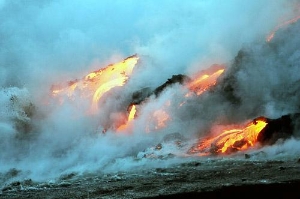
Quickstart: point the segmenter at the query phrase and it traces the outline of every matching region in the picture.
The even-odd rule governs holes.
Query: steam
[[[213,123],[217,121],[228,123],[235,121],[251,119],[257,116],[277,117],[287,113],[299,111],[299,62],[300,56],[298,35],[299,23],[278,32],[270,43],[265,43],[265,37],[278,23],[295,15],[293,8],[296,1],[194,1],[166,0],[161,2],[151,1],[71,1],[62,0],[56,1],[0,1],[0,34],[1,38],[0,47],[0,152],[0,172],[4,173],[13,168],[22,171],[20,176],[40,180],[53,178],[67,172],[105,171],[129,169],[135,166],[153,166],[157,163],[164,165],[174,162],[157,160],[157,162],[142,160],[136,163],[134,159],[143,157],[140,152],[155,146],[163,140],[166,135],[178,133],[185,139],[192,141],[201,135],[205,135]],[[102,105],[100,112],[92,116],[84,114],[89,102],[84,100],[75,102],[69,102],[59,105],[49,97],[49,90],[52,84],[58,83],[80,78],[92,71],[121,60],[135,53],[140,57],[140,61],[128,83],[122,88],[114,89]],[[158,98],[150,97],[140,108],[139,116],[132,127],[131,135],[117,134],[110,129],[104,134],[102,132],[109,121],[123,117],[130,102],[132,93],[146,87],[155,88],[163,83],[174,74],[182,74],[191,75],[216,63],[226,63],[227,73],[213,93],[205,93],[200,97],[190,98],[184,107],[178,108],[178,104],[184,100],[185,88],[177,84],[166,89]],[[148,114],[157,109],[162,109],[171,115],[166,127],[155,132],[147,133],[145,127],[153,125]],[[164,149],[167,154],[171,148],[179,157],[188,145],[180,149],[170,147],[166,144]],[[284,150],[289,150],[290,146],[299,143],[294,140],[284,145]],[[235,89],[229,92],[225,89],[227,84]],[[164,106],[170,102],[171,106]]]

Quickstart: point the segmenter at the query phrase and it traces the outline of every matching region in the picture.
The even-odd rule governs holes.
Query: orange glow
[[[216,65],[212,65],[210,68],[204,71],[203,71],[195,76],[192,81],[187,84],[188,89],[194,92],[198,95],[200,95],[207,90],[212,86],[216,84],[218,77],[225,71],[224,66]],[[191,95],[189,94],[185,95],[187,96]]]
[[[246,128],[239,130],[241,129],[236,129],[223,132],[219,137],[218,135],[215,145],[218,146],[222,146],[221,148],[216,151],[219,152],[224,153],[228,151],[228,149],[232,149],[243,150],[247,149],[249,146],[253,146],[257,139],[259,132],[268,124],[264,121],[260,120],[255,123],[250,123]]]
[[[90,73],[80,80],[71,81],[66,84],[68,85],[60,85],[51,87],[52,92],[53,96],[58,96],[59,94],[66,95],[70,98],[74,97],[75,92],[80,94],[81,97],[88,98],[92,99],[91,113],[96,113],[98,110],[98,103],[102,96],[114,87],[123,86],[126,82],[131,74],[139,58],[135,55],[134,55],[127,58],[120,62],[113,64],[109,65],[106,67]]]
[[[128,117],[128,121],[130,121],[134,119],[136,112],[136,106],[134,105],[132,105],[132,107]]]
[[[149,119],[150,123],[147,124],[145,130],[147,133],[159,130],[166,127],[167,126],[167,122],[171,119],[170,118],[169,114],[165,111],[161,109],[155,111],[150,115]]]
[[[155,119],[157,123],[155,126],[155,130],[157,130],[165,127],[167,122],[170,118],[168,114],[165,111],[161,110],[156,110],[153,114],[153,116]]]
[[[52,94],[53,96],[57,96],[59,94],[63,92],[69,97],[71,97],[74,91],[78,84],[78,80],[74,80],[76,81],[72,81],[68,82],[67,86],[63,88],[64,87],[59,86],[55,85],[57,86],[52,86],[51,91],[52,89]]]
[[[267,36],[266,41],[269,42],[273,39],[276,31],[273,31]]]
[[[126,123],[122,125],[117,128],[117,131],[123,131],[128,128],[131,121],[135,118],[136,111],[136,107],[137,106],[133,105],[132,104],[131,109],[128,116]]]
[[[270,42],[273,39],[275,34],[278,30],[287,26],[290,24],[297,22],[300,18],[300,14],[299,16],[296,16],[296,17],[289,20],[285,21],[279,25],[275,27],[273,31],[268,35],[267,34],[266,41],[266,42]]]
[[[217,136],[209,138],[202,140],[198,143],[197,147],[191,150],[192,153],[198,152],[202,155],[207,155],[211,153],[216,154],[223,154],[221,153],[227,154],[236,151],[240,151],[245,150],[252,146],[257,142],[257,138],[259,134],[265,127],[267,123],[265,119],[262,118],[250,123],[243,128],[236,128],[224,130],[225,129],[221,130],[221,134]]]
[[[195,76],[192,81],[191,81],[186,85],[189,90],[192,91],[198,95],[200,95],[207,90],[212,86],[216,84],[218,78],[225,70],[225,66],[223,65],[216,65],[216,64],[211,66],[211,67],[207,69],[202,71]],[[168,113],[163,110],[159,109],[159,110],[154,111],[151,117],[155,124],[154,125],[154,129],[152,129],[148,126],[146,127],[146,131],[149,132],[152,130],[158,130],[163,128],[166,127],[168,121],[171,119]],[[169,99],[164,106],[169,106],[171,105],[171,101]],[[179,104],[179,107],[181,107],[187,102],[185,101],[184,101]],[[191,93],[187,93],[184,97],[188,97],[192,94]]]

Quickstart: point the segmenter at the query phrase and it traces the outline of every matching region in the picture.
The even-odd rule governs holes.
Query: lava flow
[[[83,97],[87,97],[91,98],[92,108],[93,113],[98,110],[98,102],[104,94],[114,87],[123,86],[131,74],[139,58],[135,55],[129,57],[118,63],[110,65],[105,68],[90,73],[80,80],[71,81],[65,86],[52,87],[52,92],[53,96],[57,96],[61,94],[67,95],[70,98]],[[211,137],[207,137],[200,140],[197,145],[191,148],[189,153],[196,153],[200,155],[219,154],[229,154],[233,152],[245,150],[259,142],[258,137],[268,123],[266,118],[261,117],[256,119],[252,122],[245,125],[235,125],[235,129],[230,126],[214,126],[211,130]],[[199,96],[216,84],[218,79],[225,70],[225,66],[215,64],[209,68],[200,72],[191,79],[187,77],[188,80],[180,82],[182,76],[174,76],[153,92],[158,96],[158,89],[160,92],[168,86],[179,81],[179,82],[184,84],[189,91],[184,97],[188,97],[195,93],[197,97]],[[145,131],[148,132],[156,131],[165,127],[171,118],[169,114],[162,109],[153,110],[153,114],[149,114],[149,120],[151,124],[145,124]],[[128,109],[129,110],[127,120],[121,125],[116,125],[115,132],[129,132],[135,118],[137,110],[137,104],[131,104]],[[170,106],[171,101],[169,101],[163,106]],[[177,106],[180,107],[186,102],[182,102]],[[79,95],[74,96],[76,91]]]
[[[127,120],[125,124],[123,124],[117,128],[117,130],[118,132],[123,131],[126,129],[128,129],[129,125],[134,118],[135,118],[136,110],[136,106],[134,105],[132,105],[130,109],[129,114]]]
[[[185,85],[189,90],[190,92],[185,95],[185,98],[191,96],[193,92],[194,93],[198,96],[200,95],[216,84],[217,80],[221,74],[225,71],[225,66],[223,65],[219,65],[215,64],[205,70],[203,70],[194,76],[192,80],[191,80]],[[167,122],[171,118],[166,111],[161,110],[157,110],[153,113],[153,117],[156,122],[156,125],[154,129],[157,130],[165,127]],[[183,106],[186,102],[185,101],[181,103],[180,102],[179,107]],[[166,105],[170,106],[171,101],[168,101]],[[172,79],[167,80],[171,82]]]
[[[218,154],[229,154],[233,152],[245,150],[249,149],[249,147],[254,146],[261,131],[266,127],[267,123],[266,119],[262,117],[259,118],[253,121],[254,122],[249,123],[244,126],[236,128],[229,128],[225,126],[215,130],[212,129],[212,131],[217,131],[219,134],[216,136],[209,137],[204,139],[201,139],[199,143],[195,146],[191,148],[190,153],[196,153],[201,155]]]
[[[222,65],[212,65],[211,67],[207,69],[202,71],[195,76],[187,85],[187,88],[191,91],[192,91],[198,95],[200,95],[211,87],[216,84],[218,77],[225,71],[225,67]]]
[[[285,21],[279,25],[275,27],[273,31],[269,34],[268,34],[266,38],[266,42],[270,42],[273,39],[275,34],[278,30],[287,26],[298,21],[300,19],[300,15],[298,16],[297,16],[289,20]]]
[[[86,98],[90,98],[92,102],[90,113],[92,114],[98,112],[98,103],[101,98],[104,94],[110,90],[115,87],[122,86],[126,83],[126,81],[132,73],[133,69],[137,63],[139,58],[135,55],[134,55],[127,58],[120,62],[113,64],[107,66],[107,67],[90,73],[80,80],[70,81],[67,84],[63,85],[52,86],[51,90],[54,97],[61,95],[67,95],[71,99],[75,98],[75,93],[78,93],[80,97]]]

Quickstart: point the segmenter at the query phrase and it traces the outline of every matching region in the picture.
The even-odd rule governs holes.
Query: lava
[[[218,135],[202,139],[200,141],[197,145],[190,150],[190,153],[197,153],[201,155],[218,154],[229,154],[233,152],[246,150],[253,146],[257,143],[257,139],[261,131],[266,127],[267,123],[266,119],[261,117],[262,118],[257,119],[252,122],[240,127],[229,128],[226,126],[220,127],[215,131],[219,131]]]
[[[222,65],[212,65],[211,67],[207,69],[202,71],[196,75],[195,76],[187,85],[187,88],[191,91],[192,91],[198,95],[200,95],[211,87],[216,84],[217,80],[221,74],[225,71],[225,67]],[[191,94],[187,94],[188,96]]]
[[[297,16],[289,20],[285,21],[274,28],[274,30],[269,33],[266,38],[266,42],[269,42],[274,38],[275,34],[278,30],[287,26],[298,21],[300,19],[300,15],[298,16]]]
[[[117,132],[123,131],[127,129],[128,129],[129,125],[134,118],[135,118],[136,110],[136,106],[134,105],[132,105],[130,109],[128,117],[126,122],[117,128]]]
[[[104,68],[90,73],[80,80],[70,81],[66,84],[52,86],[51,90],[54,97],[57,97],[61,95],[65,95],[69,97],[69,99],[74,99],[76,94],[83,98],[89,98],[91,101],[91,108],[90,113],[98,113],[98,103],[105,93],[116,87],[123,86],[126,82],[132,73],[133,69],[136,65],[139,58],[135,55],[132,56],[128,57],[122,61],[114,64],[111,64]]]
[[[80,97],[91,97],[92,109],[93,112],[98,111],[98,103],[104,94],[113,88],[119,86],[123,86],[131,73],[139,58],[135,55],[125,59],[121,62],[107,66],[107,67],[90,73],[80,80],[70,81],[65,87],[57,86],[52,88],[52,92],[53,96],[57,96],[61,94],[66,94],[70,99],[75,98],[74,93],[80,91]],[[228,128],[228,126],[223,126],[218,132],[216,136],[209,137],[201,140],[196,147],[192,148],[189,152],[196,152],[200,154],[227,154],[236,151],[245,150],[252,146],[257,142],[257,138],[260,132],[264,129],[268,122],[264,118],[260,118],[244,126],[240,126],[237,128]],[[194,93],[199,96],[217,83],[217,79],[222,75],[225,70],[225,66],[215,64],[205,70],[201,71],[188,81],[182,81],[190,92],[185,96],[187,97]],[[172,117],[162,108],[149,113],[149,124],[146,124],[145,129],[146,132],[156,131],[165,127]],[[133,125],[137,110],[136,104],[131,104],[128,109],[128,116],[126,120],[123,124],[116,127],[115,132],[130,132],[130,126]],[[171,79],[170,79],[164,84],[156,89],[154,93],[158,96],[158,95],[166,86],[171,85],[173,79],[186,79],[175,76]],[[171,106],[171,101],[169,99],[164,106]],[[182,102],[177,106],[180,107],[186,102]],[[213,128],[212,132],[216,132]]]
[[[194,93],[198,96],[200,95],[216,84],[219,77],[225,70],[225,66],[223,65],[219,65],[215,64],[205,70],[202,70],[191,79],[185,76],[180,75],[174,76],[165,83],[157,88],[154,92],[157,96],[157,93],[162,92],[162,91],[166,86],[170,85],[174,82],[182,83],[183,84],[187,87],[190,92],[185,95],[185,97],[191,96],[193,92]],[[165,111],[161,109],[157,109],[159,110],[154,111],[152,115],[151,116],[151,120],[155,122],[154,128],[149,128],[149,125],[146,129],[146,132],[152,131],[150,129],[154,130],[158,130],[162,128],[166,127],[168,121],[171,120],[171,116]],[[177,106],[179,107],[183,106],[186,102],[187,101],[183,101]],[[169,99],[165,105],[165,106],[169,106],[171,105],[171,101]]]

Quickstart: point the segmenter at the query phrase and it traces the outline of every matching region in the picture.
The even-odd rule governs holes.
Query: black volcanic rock
[[[138,104],[142,103],[142,102],[153,94],[153,92],[150,87],[145,87],[147,88],[144,88],[133,93],[132,96],[132,102],[130,103],[134,104]]]
[[[166,82],[155,89],[153,90],[150,89],[152,88],[147,87],[133,93],[132,96],[132,101],[131,105],[134,104],[139,104],[146,100],[146,99],[152,95],[155,95],[155,97],[158,97],[161,93],[164,90],[168,87],[176,83],[182,84],[191,80],[188,76],[180,74],[176,75],[174,75],[166,81]]]
[[[290,137],[295,134],[294,133],[297,123],[298,125],[298,121],[300,118],[300,113],[297,113],[293,114],[283,115],[282,117],[275,119],[270,119],[266,118],[267,125],[266,126],[259,134],[257,138],[257,141],[264,145],[270,145],[274,144],[277,140],[281,139],[285,139]]]
[[[157,96],[155,97],[159,96],[159,95],[163,90],[169,86],[174,84],[177,83],[183,84],[185,82],[190,81],[190,78],[189,77],[185,75],[180,74],[178,75],[173,75],[172,78],[168,79],[165,83],[158,87],[154,90],[154,94]]]

